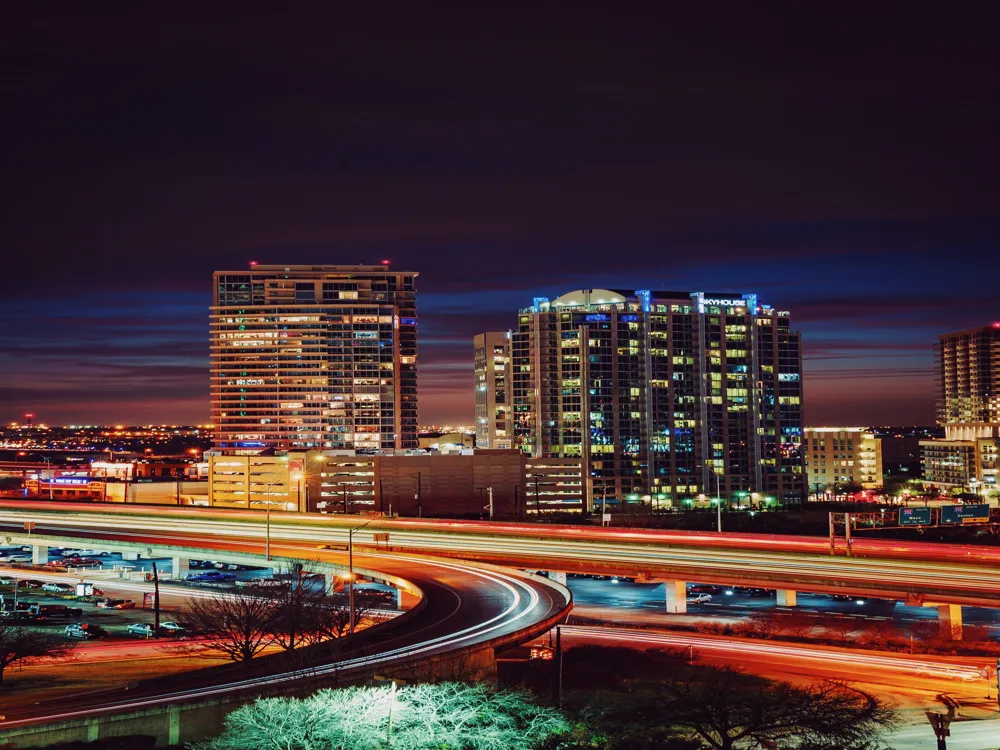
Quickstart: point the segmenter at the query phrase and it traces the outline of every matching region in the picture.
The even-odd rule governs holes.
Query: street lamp
[[[355,617],[354,581],[353,564],[353,532],[361,529],[373,522],[375,518],[356,527],[352,527],[348,529],[349,541],[348,539],[349,565],[348,577],[349,597],[349,614],[350,618],[349,625],[349,635],[354,635]]]
[[[52,475],[51,464],[51,459],[41,454],[33,454],[44,461],[47,466],[49,491],[50,500],[54,500],[53,487],[53,482],[54,476]]]
[[[711,501],[717,505],[717,532],[722,533],[722,524],[721,507],[722,501],[720,485],[720,477],[713,467],[705,465],[705,467],[714,475],[716,482],[716,498]]]
[[[266,484],[265,501],[266,511],[265,516],[266,520],[265,535],[265,556],[267,561],[271,561],[270,540],[270,508],[272,503],[270,499],[271,493],[271,489],[274,485],[281,484],[282,480],[275,480]],[[250,501],[259,503],[261,501]]]

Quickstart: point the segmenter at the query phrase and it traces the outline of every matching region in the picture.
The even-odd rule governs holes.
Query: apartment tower
[[[1000,426],[1000,322],[988,326],[940,336],[936,348],[937,364],[939,373],[938,408],[938,423],[945,427],[947,439],[973,438],[986,434],[992,435],[995,427]]]
[[[386,261],[379,265],[350,265],[288,266],[251,264],[248,271],[215,271],[210,323],[211,357],[211,401],[215,448],[226,452],[250,454],[269,449],[351,449],[361,451],[417,447],[417,320],[414,272],[392,271]]]
[[[518,329],[512,339],[513,399],[515,445],[534,457],[582,457],[590,473],[594,505],[606,498],[646,497],[654,505],[678,504],[702,494],[760,493],[789,503],[804,500],[801,335],[791,329],[789,313],[758,304],[756,295],[594,289],[573,291],[556,299],[536,298],[532,306],[520,312]]]
[[[935,348],[938,372],[938,395],[937,402],[938,424],[945,428],[945,440],[925,440],[920,442],[923,479],[929,483],[951,491],[967,489],[970,493],[996,495],[1000,482],[1000,322],[988,326],[942,335]]]
[[[508,449],[512,447],[511,331],[501,332],[487,332],[474,336],[475,419],[476,431],[476,444],[477,448]]]

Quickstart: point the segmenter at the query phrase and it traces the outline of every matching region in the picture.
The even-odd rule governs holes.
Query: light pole
[[[353,532],[361,529],[373,522],[373,519],[365,523],[348,529],[349,539],[348,549],[349,553],[348,588],[349,592],[349,635],[354,635],[355,617],[354,581],[353,564]]]
[[[271,561],[270,542],[270,512],[271,502],[270,498],[271,494],[271,489],[274,485],[282,483],[279,479],[266,484],[266,498],[265,502],[266,508],[265,516],[266,520],[265,543],[265,556],[267,561]]]
[[[50,500],[54,500],[53,485],[53,481],[54,477],[51,468],[51,459],[41,454],[34,454],[45,462],[47,466],[49,493]]]
[[[720,485],[720,478],[718,473],[712,468],[708,467],[710,472],[714,475],[716,482],[716,489],[717,491],[715,500],[717,508],[717,532],[722,533],[722,524],[721,507],[722,501]]]

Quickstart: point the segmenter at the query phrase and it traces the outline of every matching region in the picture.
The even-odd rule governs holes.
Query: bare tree
[[[63,638],[56,634],[42,632],[0,621],[0,683],[2,683],[5,669],[15,663],[28,664],[43,658],[57,658],[67,655],[75,644],[70,644]]]
[[[743,632],[752,637],[763,638],[772,638],[780,632],[781,624],[778,614],[771,610],[765,610],[752,613],[739,627]]]
[[[853,635],[861,629],[862,625],[856,620],[850,617],[833,617],[825,619],[822,626],[834,640],[845,642],[849,642],[853,640]]]
[[[896,723],[895,712],[874,697],[841,683],[825,682],[803,688],[780,682],[774,682],[728,669],[702,667],[695,670],[681,670],[661,685],[661,706],[665,719],[674,726],[685,728],[713,748],[728,750],[745,745],[749,741],[770,740],[792,742],[792,747],[839,748],[843,750],[867,750],[878,746],[881,734]]]
[[[189,619],[196,631],[206,635],[207,641],[188,641],[187,651],[203,653],[221,652],[234,661],[249,661],[276,641],[277,605],[272,595],[257,588],[247,588],[231,592],[221,593],[217,596],[189,600]]]

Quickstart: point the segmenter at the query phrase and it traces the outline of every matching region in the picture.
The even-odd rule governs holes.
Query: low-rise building
[[[966,491],[976,494],[993,494],[997,491],[998,475],[998,449],[1000,445],[1000,437],[980,437],[966,440],[954,439],[920,441],[923,481],[947,491]]]
[[[360,513],[368,512],[413,517],[490,517],[513,520],[537,513],[571,510],[590,510],[590,487],[585,477],[580,459],[531,459],[518,450],[462,450],[454,451],[384,451],[376,453],[358,453],[346,450],[292,452],[258,456],[206,454],[209,461],[209,497],[211,506],[293,512]]]
[[[883,476],[881,441],[872,431],[861,427],[808,427],[804,433],[805,457],[805,469],[811,497],[819,497],[830,491],[836,494],[840,489],[850,486],[859,486],[865,489],[874,489],[882,486]]]

